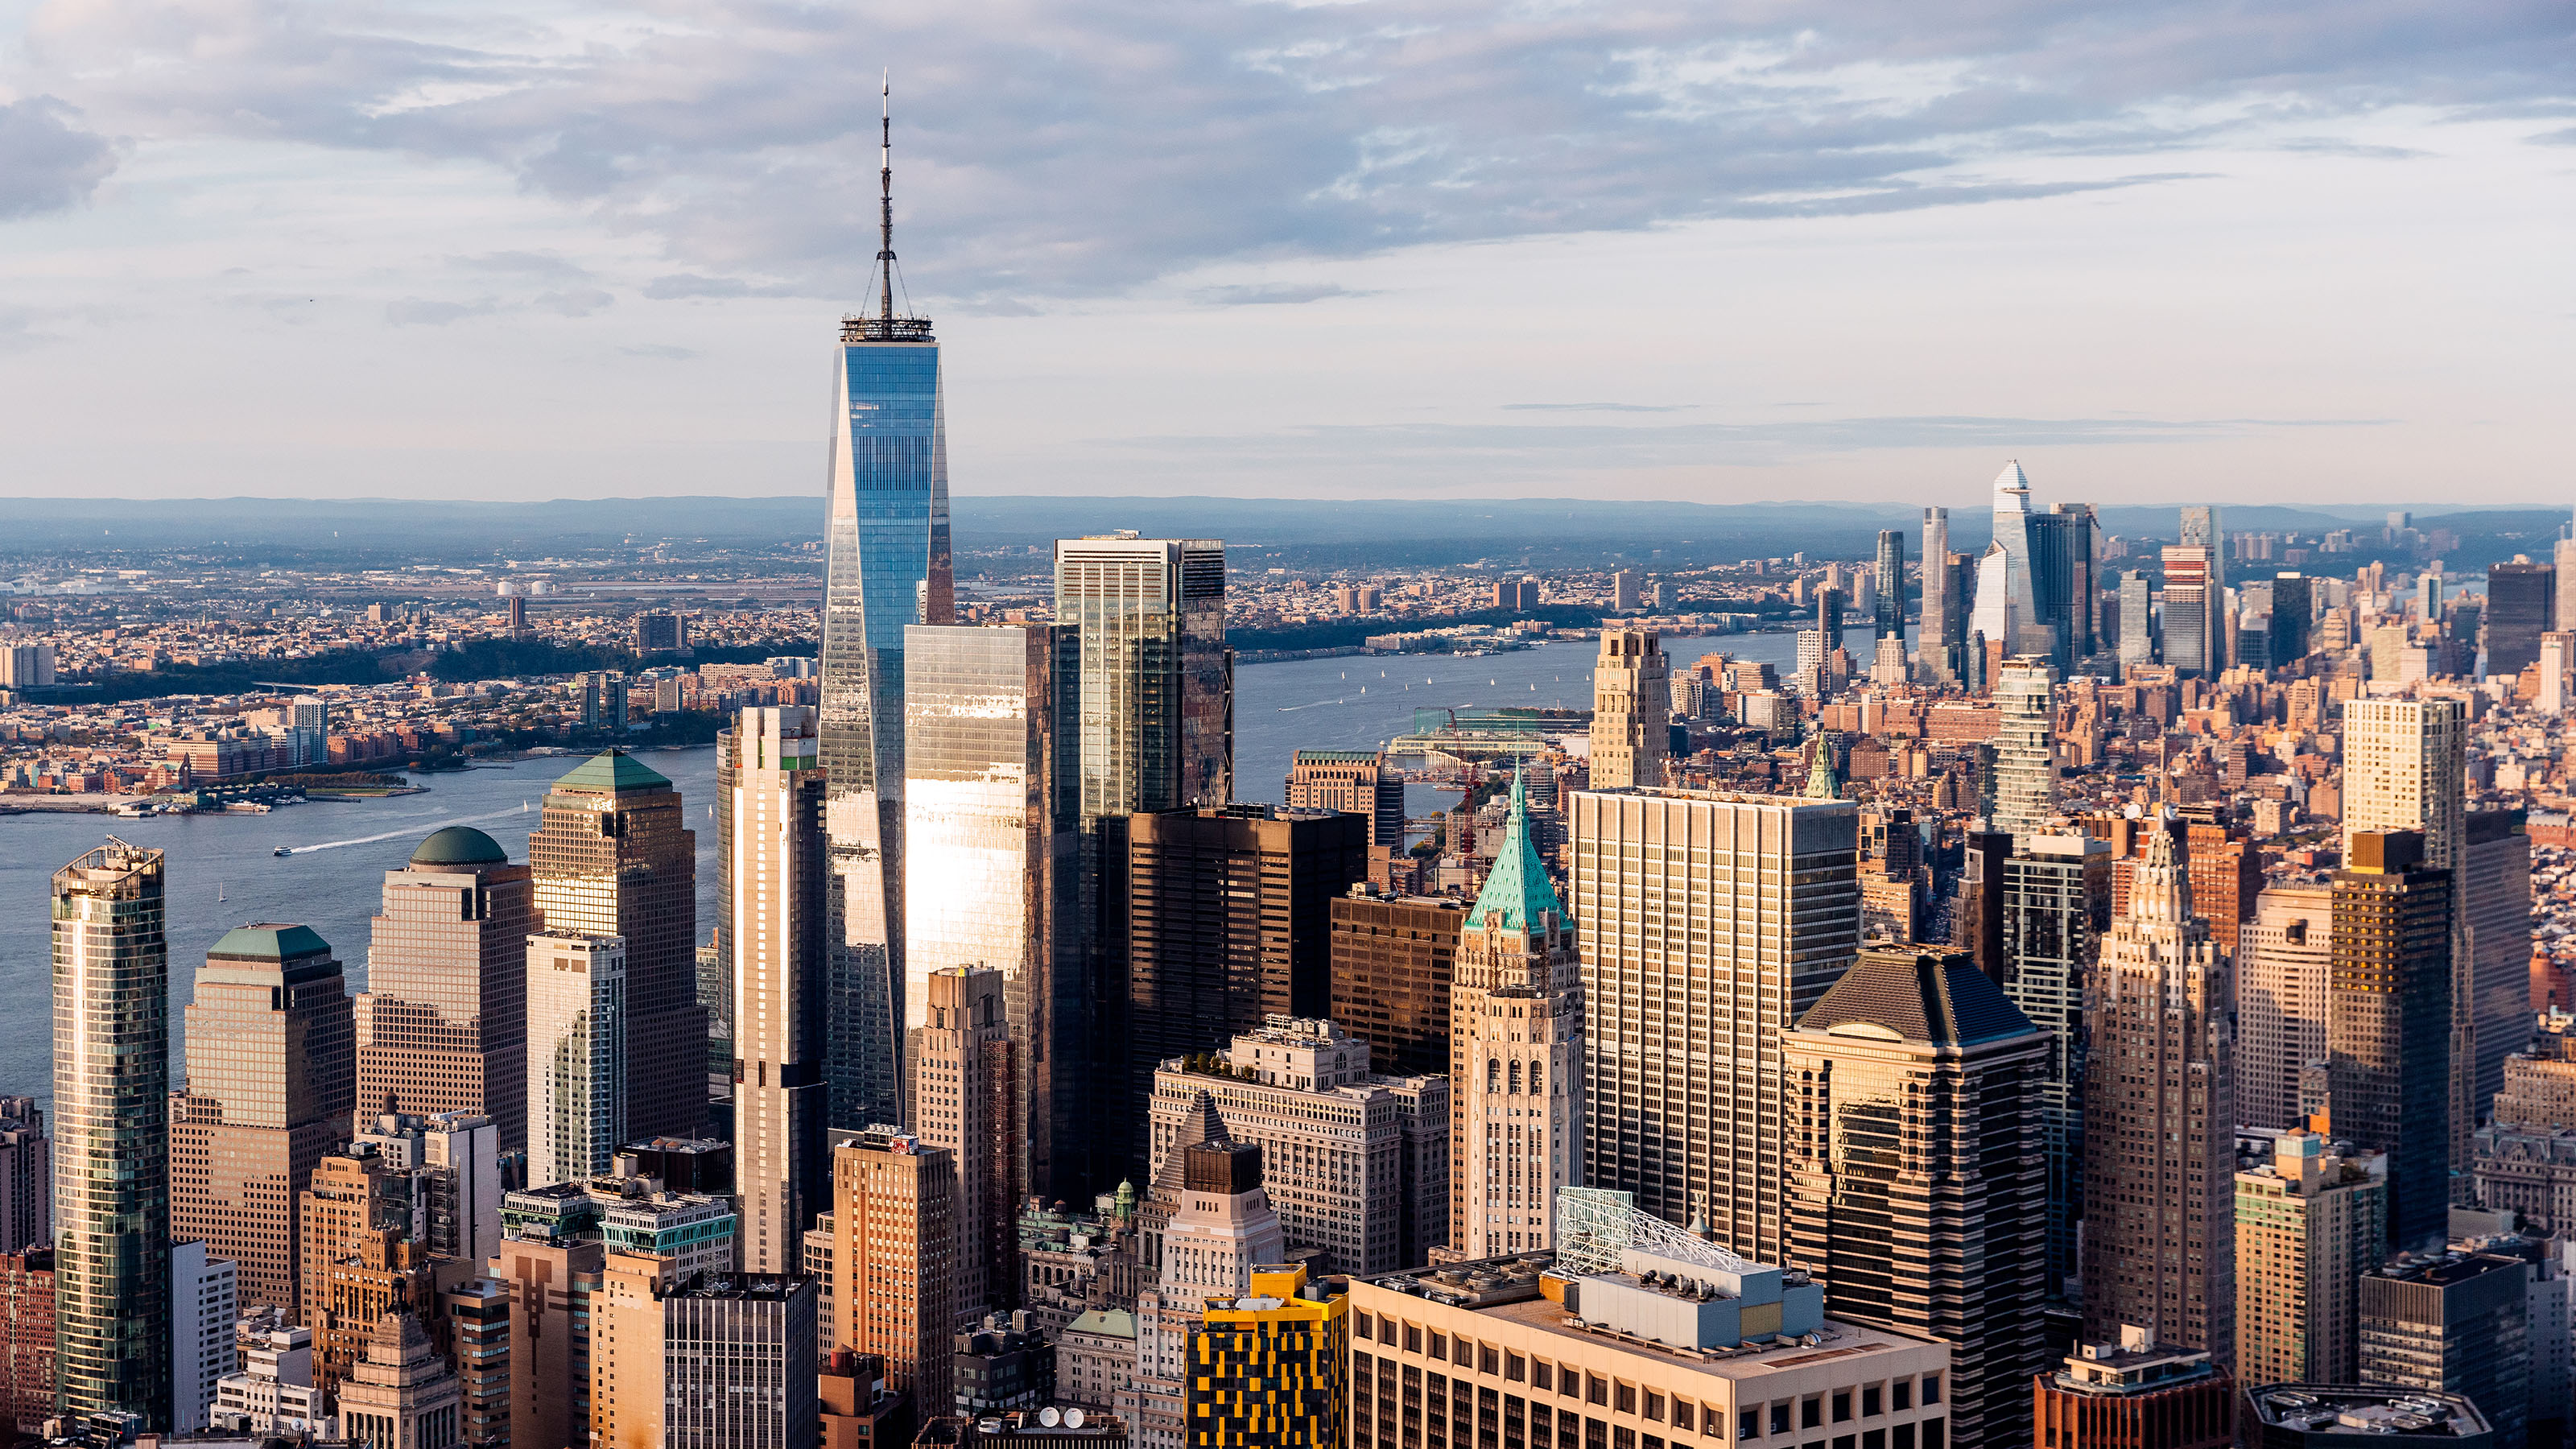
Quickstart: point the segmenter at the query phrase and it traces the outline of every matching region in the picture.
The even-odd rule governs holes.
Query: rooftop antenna
[[[890,66],[881,79],[882,118],[881,127],[881,249],[877,256],[882,275],[881,304],[881,320],[890,323],[892,319],[892,276],[895,258],[892,242],[890,134]]]

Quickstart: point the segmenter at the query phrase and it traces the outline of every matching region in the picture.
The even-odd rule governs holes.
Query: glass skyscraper
[[[829,860],[827,946],[832,1010],[827,1061],[831,1126],[852,1128],[901,1119],[900,1024],[904,1017],[902,948],[905,629],[915,624],[948,624],[954,612],[940,351],[928,319],[883,315],[843,319],[831,447],[821,657],[820,757],[826,776],[825,830]]]

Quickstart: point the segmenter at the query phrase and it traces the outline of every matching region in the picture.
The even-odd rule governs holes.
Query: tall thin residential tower
[[[832,1125],[853,1128],[900,1119],[902,997],[905,628],[951,622],[953,603],[941,357],[930,319],[894,313],[889,100],[881,157],[881,239],[877,314],[845,316],[842,323],[830,448],[821,661],[821,763],[828,781],[824,821],[832,878],[829,891],[830,1055],[826,1065]]]
[[[735,1126],[742,1266],[747,1273],[793,1273],[799,1264],[803,1234],[828,1207],[830,1172],[827,1140],[825,910],[826,851],[822,833],[824,776],[818,764],[814,710],[791,706],[745,709],[719,743],[721,806],[727,855],[721,863],[731,914],[723,928],[734,944]]]
[[[1902,531],[1890,529],[1878,533],[1876,567],[1876,633],[1881,638],[1903,638],[1906,596],[1905,571],[1905,539]]]
[[[1958,641],[1950,625],[1960,606],[1953,597],[1954,583],[1950,562],[1948,509],[1941,507],[1925,507],[1923,517],[1923,554],[1920,619],[1918,635],[1918,664],[1930,680],[1943,684],[1956,678]]]

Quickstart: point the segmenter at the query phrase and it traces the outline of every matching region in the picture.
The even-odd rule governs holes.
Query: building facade
[[[431,1342],[418,1317],[407,1311],[388,1312],[380,1320],[362,1362],[354,1366],[338,1393],[338,1411],[344,1435],[369,1449],[443,1449],[465,1443],[464,1388],[457,1374]]]
[[[2447,1052],[2455,1043],[2452,875],[2423,861],[2424,837],[2415,830],[2359,833],[2333,881],[2328,1014],[2332,1130],[2367,1152],[2385,1152],[2389,1163],[2388,1245],[2393,1251],[2437,1246],[2447,1238],[2449,1151],[2446,1122],[2455,1077]]]
[[[884,1357],[889,1388],[910,1395],[916,1405],[945,1405],[951,1394],[952,1335],[958,1323],[957,1168],[953,1154],[907,1133],[882,1130],[836,1136],[831,1234],[835,1321],[828,1332],[833,1346]]]
[[[2519,1257],[2475,1252],[2438,1251],[2393,1259],[2363,1274],[2358,1285],[2360,1381],[2465,1397],[2479,1407],[2493,1429],[2498,1449],[2516,1449],[2527,1441],[2533,1357],[2527,1289],[2532,1266]]]
[[[1289,808],[1329,810],[1368,816],[1371,820],[1371,846],[1401,848],[1405,834],[1404,778],[1386,762],[1383,751],[1296,750],[1282,796]]]
[[[2020,838],[2044,832],[2056,813],[2058,775],[2054,738],[2056,672],[2044,656],[2020,655],[2006,661],[1993,692],[1999,708],[1991,830]]]
[[[234,1370],[237,1355],[236,1326],[241,1314],[236,1264],[212,1254],[204,1241],[180,1241],[172,1246],[172,1293],[171,1316],[172,1430],[183,1433],[205,1429],[217,1398],[219,1381]]]
[[[462,1110],[489,1116],[499,1130],[502,1151],[517,1152],[527,1148],[525,939],[534,927],[532,869],[513,864],[493,838],[469,826],[450,826],[425,837],[402,869],[387,872],[367,954],[368,989],[355,997],[356,1102],[369,1112],[391,1110],[420,1115]]]
[[[1345,1449],[1350,1398],[1347,1297],[1310,1284],[1304,1265],[1272,1265],[1254,1272],[1248,1293],[1222,1305],[1211,1302],[1192,1344],[1186,1408],[1189,1444],[1242,1446],[1246,1449]]]
[[[2053,1449],[2225,1449],[2234,1442],[2235,1396],[2233,1378],[2205,1352],[2157,1344],[2141,1330],[2125,1327],[2116,1341],[2081,1344],[2059,1372],[2033,1379],[2035,1444]]]
[[[2001,873],[2001,985],[2005,996],[2027,1019],[2048,1033],[2048,1066],[2038,1090],[2047,1185],[2046,1291],[2052,1299],[2066,1300],[2069,1280],[2079,1275],[2078,1227],[2084,1212],[2084,1085],[2089,1061],[2085,1006],[2087,988],[2102,937],[2111,922],[2109,848],[2105,843],[2074,835],[2032,835],[1985,867]],[[1999,843],[2011,839],[1998,833],[1970,838]]]
[[[971,1324],[988,1311],[1016,1304],[1020,1285],[1017,1209],[1027,1197],[1021,1132],[1020,1053],[1008,1024],[1006,978],[998,971],[951,965],[922,979],[925,1026],[911,1036],[911,1069],[916,1085],[914,1130],[923,1142],[948,1150],[955,1165],[956,1312],[960,1325]]]
[[[541,1185],[597,1175],[608,1170],[616,1147],[629,1135],[629,1065],[673,1060],[643,1054],[631,1031],[627,941],[622,937],[549,930],[527,936],[528,1070],[526,1093],[530,1127],[528,1180]]]
[[[1381,894],[1373,886],[1357,885],[1330,903],[1330,1019],[1370,1044],[1372,1061],[1383,1070],[1406,1075],[1450,1072],[1451,1002],[1467,902],[1455,896],[1416,897]]]
[[[825,1065],[829,1050],[827,852],[823,822],[824,782],[815,712],[804,706],[744,709],[719,743],[726,937],[731,943],[735,1064],[733,1094],[737,1179],[743,1207],[742,1268],[753,1273],[793,1272],[799,1265],[802,1235],[828,1204],[830,1173],[826,1134],[829,1094]]]
[[[2238,1025],[2235,1122],[2240,1126],[2284,1130],[2302,1126],[2300,1083],[2303,1068],[2329,1058],[2328,1023],[2329,982],[2333,943],[2333,895],[2330,888],[2283,886],[2261,891],[2254,918],[2241,929],[2236,973]],[[2267,1381],[2249,1369],[2247,1382],[2336,1382],[2314,1376],[2278,1375]]]
[[[1594,788],[1658,787],[1664,784],[1670,747],[1670,669],[1654,630],[1604,629],[1593,679],[1594,703],[1589,756],[1589,781]]]
[[[2237,1360],[2248,1383],[2348,1383],[2357,1381],[2358,1310],[2357,1286],[2363,1272],[2378,1263],[2385,1241],[2387,1194],[2384,1157],[2350,1160],[2334,1155],[2316,1133],[2296,1132],[2277,1137],[2270,1164],[2236,1174]]]

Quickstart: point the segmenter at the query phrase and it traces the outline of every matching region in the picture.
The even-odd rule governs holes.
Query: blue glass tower
[[[889,118],[881,169],[880,307],[877,315],[843,318],[831,444],[821,656],[820,760],[827,777],[824,824],[829,861],[829,1032],[824,1064],[830,1126],[853,1128],[901,1121],[903,728],[904,630],[909,625],[951,623],[953,599],[940,351],[929,319],[894,315]]]

